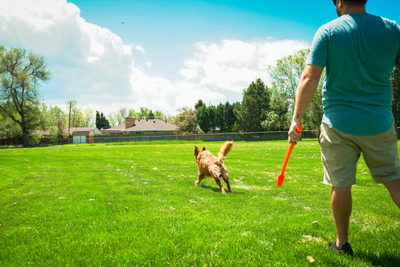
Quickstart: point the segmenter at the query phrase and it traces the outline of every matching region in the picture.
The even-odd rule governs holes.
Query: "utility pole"
[[[68,139],[70,136],[70,129],[71,115],[71,109],[72,101],[70,101],[69,117],[69,121],[68,132]]]

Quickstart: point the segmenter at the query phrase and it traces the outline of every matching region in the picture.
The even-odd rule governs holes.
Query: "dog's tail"
[[[223,162],[226,156],[232,148],[233,146],[233,141],[227,141],[221,148],[219,153],[218,154],[218,165],[220,166]]]

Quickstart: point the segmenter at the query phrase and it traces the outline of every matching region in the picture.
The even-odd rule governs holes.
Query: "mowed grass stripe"
[[[355,258],[341,257],[327,249],[328,245],[336,236],[330,204],[330,187],[322,184],[323,172],[318,142],[314,140],[304,140],[294,148],[285,175],[285,180],[281,189],[275,186],[288,145],[286,141],[250,142],[236,142],[225,160],[233,192],[223,196],[213,179],[207,178],[198,188],[193,184],[197,179],[197,167],[193,156],[194,146],[205,147],[216,155],[224,142],[186,142],[182,144],[88,145],[19,149],[0,149],[0,266],[127,266],[277,266],[306,266],[310,264],[308,256],[314,258],[316,266],[400,266],[400,257],[398,249],[400,215],[384,186],[374,183],[363,160],[358,163],[357,184],[353,189],[354,205],[351,228],[351,241],[356,253]]]

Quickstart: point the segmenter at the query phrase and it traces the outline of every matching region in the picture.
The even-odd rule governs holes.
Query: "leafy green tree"
[[[269,66],[268,68],[272,81],[272,88],[276,89],[285,94],[290,105],[293,106],[295,99],[297,88],[304,69],[306,65],[306,59],[310,53],[310,49],[304,49],[293,53],[293,54],[282,58],[278,60],[275,66]]]
[[[178,115],[177,115],[173,118],[173,122],[177,127],[177,133],[189,134],[198,132],[198,128],[196,115],[196,111],[188,107],[185,107],[178,109]]]
[[[271,103],[272,109],[263,125],[270,129],[287,129],[290,125],[292,117],[291,117],[294,107],[297,88],[304,69],[306,65],[306,60],[310,52],[309,48],[294,52],[293,54],[278,60],[275,66],[269,66],[268,68],[272,81],[272,85],[271,89],[274,93],[273,99],[274,103]],[[323,81],[325,78],[325,70],[322,75],[318,88],[315,95],[302,119],[302,124],[305,129],[317,129],[322,119],[323,114],[322,97],[322,89]],[[287,106],[287,111],[290,115],[281,113],[281,111],[286,109]],[[278,103],[281,100],[282,104]],[[285,101],[288,104],[284,104]]]
[[[121,124],[125,122],[125,118],[127,117],[128,113],[128,111],[126,107],[122,107],[118,109],[118,113],[122,119],[122,120]]]
[[[47,69],[43,57],[26,52],[26,50],[21,48],[13,48],[7,49],[3,46],[0,46],[0,111],[3,115],[7,116],[21,127],[24,147],[28,145],[28,137],[31,132],[40,126],[43,121],[40,117],[41,111],[40,109],[41,97],[39,90],[39,82],[45,82],[50,79],[51,73]]]
[[[48,126],[56,126],[61,117],[63,117],[66,122],[67,118],[67,113],[63,111],[60,107],[56,106],[54,106],[54,107],[50,105],[48,108],[48,112],[46,117],[48,118]]]
[[[136,112],[135,111],[133,108],[131,109],[129,109],[128,112],[128,117],[135,117]]]
[[[392,72],[391,79],[392,86],[393,90],[393,94],[392,109],[395,121],[398,127],[400,127],[400,69],[398,68],[394,68]]]
[[[0,139],[22,139],[22,132],[21,127],[10,118],[10,117],[0,113]]]
[[[162,120],[166,117],[163,113],[163,112],[156,110],[154,113],[154,115],[155,119],[159,119]]]
[[[263,130],[262,122],[266,120],[267,113],[269,110],[270,94],[269,90],[265,84],[263,83],[261,79],[257,79],[256,81],[251,83],[248,88],[243,90],[243,97],[242,104],[234,109],[235,114],[237,119],[237,124],[238,130],[246,132],[254,132]]]
[[[135,119],[145,119],[147,118],[149,113],[149,109],[145,107],[140,107],[140,111],[136,113],[135,117],[137,118]]]
[[[76,100],[69,100],[71,101],[67,101],[69,115],[68,116],[68,126],[71,127],[91,127],[95,125],[96,124],[93,113],[93,110],[89,108],[82,110],[82,108],[78,107],[77,102]]]
[[[95,124],[94,119],[93,110],[89,108],[87,108],[83,110],[82,122],[82,126],[80,127],[93,127]]]
[[[286,99],[286,95],[278,90],[271,90],[270,110],[267,113],[267,118],[262,124],[265,129],[269,131],[279,131],[287,129],[288,123],[291,119],[291,115],[288,111],[289,107],[289,103]]]

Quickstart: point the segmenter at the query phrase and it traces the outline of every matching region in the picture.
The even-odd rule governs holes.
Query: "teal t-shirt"
[[[308,64],[326,67],[326,79],[322,90],[324,113],[322,122],[327,124],[340,131],[356,135],[372,135],[385,132],[391,128],[394,120],[391,107],[393,95],[390,77],[397,57],[400,57],[400,27],[393,21],[366,13],[361,14],[352,14],[344,15],[319,28],[313,40]]]

